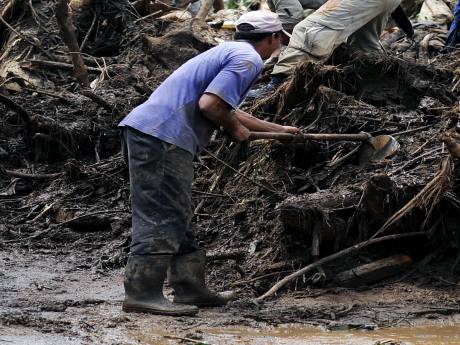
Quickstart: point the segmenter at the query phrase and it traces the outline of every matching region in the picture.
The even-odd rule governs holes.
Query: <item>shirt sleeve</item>
[[[223,68],[210,83],[204,93],[211,93],[216,95],[228,104],[235,110],[243,100],[249,90],[256,80],[262,69],[258,64],[246,59],[236,61],[232,61],[226,64]]]

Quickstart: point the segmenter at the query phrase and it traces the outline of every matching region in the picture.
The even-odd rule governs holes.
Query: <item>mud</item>
[[[122,269],[129,253],[130,219],[128,172],[121,156],[116,125],[125,114],[148,97],[152,90],[180,64],[232,35],[228,31],[215,29],[196,21],[178,22],[149,18],[138,21],[126,1],[112,0],[79,10],[75,20],[80,45],[87,38],[84,57],[94,89],[89,93],[76,83],[70,69],[45,66],[36,61],[71,63],[55,22],[51,1],[33,1],[34,13],[29,6],[9,20],[25,37],[9,31],[2,34],[1,89],[1,111],[0,147],[0,343],[53,344],[179,344],[181,337],[213,344],[343,343],[368,344],[386,336],[409,343],[454,341],[459,315],[460,290],[458,280],[460,237],[457,218],[459,201],[458,165],[447,142],[455,144],[460,136],[458,121],[458,54],[433,58],[432,52],[408,48],[400,55],[398,45],[408,44],[407,38],[387,43],[388,56],[357,55],[340,49],[324,67],[308,63],[298,66],[296,75],[269,98],[243,104],[257,116],[312,132],[392,134],[402,146],[394,157],[364,165],[356,158],[357,143],[312,142],[301,144],[272,142],[234,143],[223,132],[217,132],[208,148],[194,163],[196,177],[193,188],[194,222],[199,243],[208,249],[208,283],[216,290],[236,289],[240,299],[223,308],[204,309],[194,318],[171,318],[121,312],[122,292]],[[295,278],[274,296],[260,304],[253,300],[287,275],[316,260],[370,238],[396,213],[402,216],[384,231],[389,234],[424,231],[427,236],[378,244],[324,266],[322,279],[315,279],[317,272]],[[336,285],[334,278],[339,272],[398,253],[411,256],[413,264],[408,270],[382,281],[349,289]],[[415,36],[420,42],[432,29],[418,25]],[[39,37],[42,46],[31,45],[27,37]],[[85,35],[94,19],[97,30]],[[316,249],[313,243],[313,232],[319,233]],[[108,23],[107,18],[119,12],[117,19]],[[451,141],[441,139],[448,134]]]
[[[171,318],[141,314],[127,314],[120,311],[123,297],[122,282],[122,268],[108,271],[87,267],[85,254],[77,253],[58,255],[53,250],[3,250],[0,256],[1,267],[0,294],[0,343],[11,344],[139,344],[177,344],[180,340],[163,337],[195,338],[211,344],[328,344],[370,344],[374,341],[390,338],[413,344],[454,344],[460,335],[458,331],[460,287],[439,280],[436,289],[432,283],[414,282],[395,282],[366,291],[331,288],[326,289],[314,288],[300,291],[275,301],[257,305],[252,301],[244,299],[221,308],[202,309],[196,317]],[[395,329],[387,327],[404,327]]]

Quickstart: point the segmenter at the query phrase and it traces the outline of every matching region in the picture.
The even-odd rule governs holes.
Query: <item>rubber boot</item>
[[[124,281],[125,297],[122,308],[126,312],[143,312],[155,314],[179,316],[178,315],[196,315],[199,309],[195,306],[177,304],[171,302],[164,297],[163,292],[163,285],[166,275],[167,270],[171,262],[172,255],[150,255],[148,256],[130,256],[127,264],[125,268],[125,277]]]
[[[222,306],[234,298],[234,293],[223,293],[217,294],[208,289],[205,282],[205,268],[206,254],[204,250],[200,250],[187,254],[174,256],[171,263],[169,274],[169,285],[173,288],[175,293],[174,302],[195,305],[201,307]]]
[[[262,86],[259,88],[250,90],[247,95],[247,98],[250,99],[262,98],[273,92],[286,80],[286,76],[277,75],[273,75],[270,80],[266,85]]]

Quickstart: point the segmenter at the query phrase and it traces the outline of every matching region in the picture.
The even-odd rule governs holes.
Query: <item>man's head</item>
[[[251,42],[263,59],[267,59],[275,50],[279,49],[283,30],[282,25],[277,14],[267,11],[252,11],[242,15],[236,23],[236,32],[234,38],[237,40],[245,40]]]

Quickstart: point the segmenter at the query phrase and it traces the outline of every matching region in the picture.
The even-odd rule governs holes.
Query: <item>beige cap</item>
[[[265,33],[272,33],[276,32],[283,31],[282,23],[279,19],[277,14],[269,11],[251,11],[244,14],[237,20],[236,25],[236,32]],[[240,24],[242,28],[246,26],[241,24],[248,24],[255,28],[251,30],[240,30],[239,28]]]

